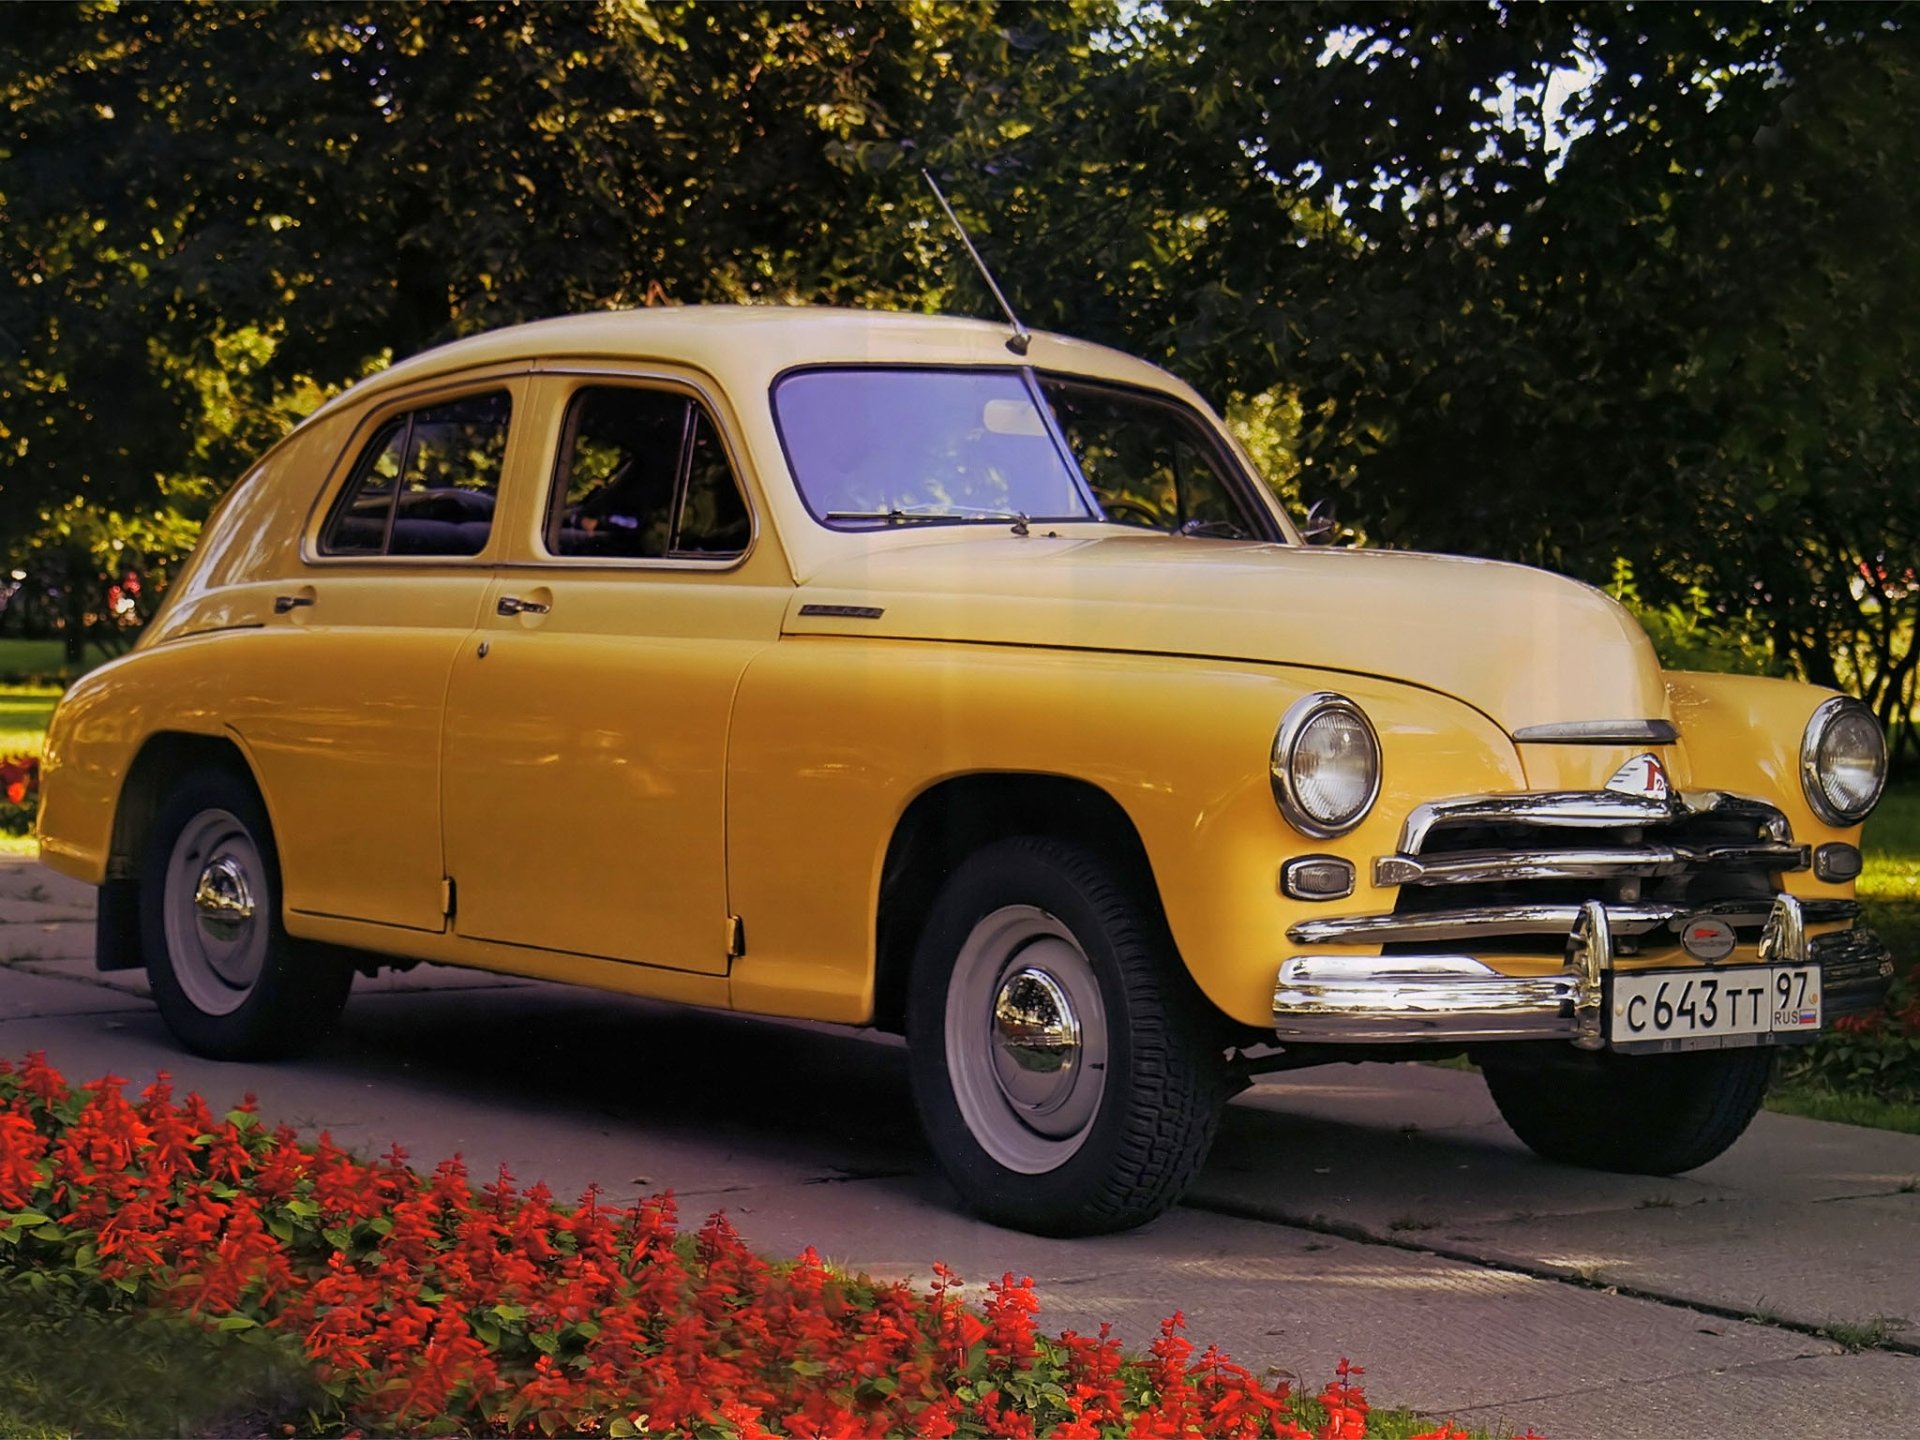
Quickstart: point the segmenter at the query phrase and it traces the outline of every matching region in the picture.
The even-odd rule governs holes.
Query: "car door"
[[[442,774],[447,863],[456,887],[455,930],[470,938],[697,972],[725,973],[731,948],[725,876],[724,813],[728,718],[737,680],[753,655],[776,639],[791,583],[777,557],[756,550],[753,515],[714,407],[688,378],[622,373],[539,376],[537,408],[548,417],[546,494],[515,523],[514,552],[503,558],[476,631],[454,665],[447,697]]]
[[[295,572],[277,583],[260,632],[231,678],[229,713],[261,777],[272,810],[289,910],[429,931],[445,928],[438,766],[442,708],[450,668],[473,630],[490,586],[496,502],[527,380],[517,375],[437,383],[397,395],[368,411],[319,501]]]

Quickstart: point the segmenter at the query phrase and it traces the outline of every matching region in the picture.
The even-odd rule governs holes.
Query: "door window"
[[[1173,405],[1125,391],[1043,377],[1041,387],[1088,484],[1109,520],[1126,525],[1184,534],[1238,539],[1261,536],[1263,529],[1236,499],[1215,445],[1190,413]]]
[[[320,553],[331,556],[472,556],[483,550],[489,538],[506,448],[512,402],[505,391],[493,391],[415,409],[386,420],[363,448],[353,473],[322,534]]]
[[[598,386],[581,389],[570,404],[547,515],[545,546],[555,556],[634,559],[730,558],[745,552],[751,521],[736,477],[713,424],[697,401],[680,393],[634,387]]]

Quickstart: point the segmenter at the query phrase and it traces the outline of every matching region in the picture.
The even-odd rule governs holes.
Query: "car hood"
[[[1553,722],[1656,718],[1667,714],[1667,700],[1659,663],[1642,629],[1620,605],[1591,587],[1545,571],[1497,562],[1394,551],[1315,548],[1163,536],[956,536],[875,546],[858,556],[830,563],[801,585],[786,616],[785,632],[1183,655],[1341,671],[1413,683],[1471,704],[1506,729]]]

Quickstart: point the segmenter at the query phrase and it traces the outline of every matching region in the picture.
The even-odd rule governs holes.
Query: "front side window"
[[[489,538],[506,448],[512,402],[504,391],[494,391],[416,409],[387,419],[363,447],[348,484],[322,532],[320,551],[328,556],[473,556],[484,548]]]
[[[795,482],[814,517],[833,528],[864,528],[911,523],[1003,522],[1009,519],[1106,522],[1182,535],[1221,538],[1272,538],[1272,526],[1240,496],[1241,482],[1209,430],[1193,412],[1175,402],[1124,388],[1018,371],[890,368],[838,368],[792,372],[773,391],[776,416]]]
[[[580,390],[570,404],[547,514],[545,542],[548,553],[563,557],[638,558],[729,558],[745,552],[751,521],[737,480],[713,424],[697,401],[681,393],[635,387],[599,386]]]
[[[1173,533],[1230,538],[1252,538],[1263,533],[1237,500],[1211,437],[1189,410],[1108,387],[1043,378],[1040,384],[1082,473],[1108,519],[1121,524]]]

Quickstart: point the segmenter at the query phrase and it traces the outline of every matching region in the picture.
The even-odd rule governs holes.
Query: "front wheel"
[[[195,1053],[218,1059],[257,1059],[297,1052],[321,1037],[340,1015],[353,972],[333,958],[288,936],[281,923],[278,855],[263,804],[250,784],[227,770],[209,769],[191,774],[174,787],[159,809],[143,852],[140,882],[142,942],[153,994],[164,1022],[180,1042]]]
[[[1223,1098],[1223,1046],[1207,1044],[1208,1012],[1183,969],[1159,917],[1128,894],[1095,856],[1050,838],[1021,838],[986,846],[963,863],[938,896],[917,947],[906,1024],[915,1097],[927,1135],[942,1167],[972,1209],[994,1222],[1051,1236],[1105,1233],[1140,1225],[1176,1201],[1206,1158]]]
[[[1696,1168],[1718,1157],[1743,1134],[1762,1103],[1771,1077],[1775,1054],[1770,1048],[1751,1047],[1641,1056],[1569,1051],[1556,1054],[1483,1052],[1478,1057],[1491,1094],[1505,1121],[1528,1147],[1545,1158],[1594,1169],[1627,1173],[1669,1175]]]

